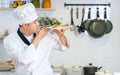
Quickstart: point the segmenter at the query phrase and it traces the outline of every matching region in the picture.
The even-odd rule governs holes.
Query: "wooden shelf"
[[[40,11],[55,11],[55,9],[49,8],[38,8],[35,10]]]
[[[55,9],[49,8],[37,8],[36,11],[55,11]],[[0,8],[0,11],[12,11],[16,8]]]

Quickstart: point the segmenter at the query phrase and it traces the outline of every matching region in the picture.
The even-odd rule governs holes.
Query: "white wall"
[[[38,13],[41,17],[42,16],[46,14],[49,16],[56,17],[62,17],[64,23],[69,23],[70,21],[69,14],[69,10],[66,9],[68,8],[64,8],[64,2],[69,3],[107,3],[111,2],[111,6],[110,8],[111,12],[109,17],[111,20],[113,24],[113,28],[114,27],[111,33],[109,34],[107,34],[101,38],[97,39],[95,39],[84,33],[82,33],[78,36],[75,36],[74,33],[68,30],[65,33],[68,39],[70,46],[70,47],[67,51],[63,52],[57,51],[52,51],[50,58],[50,62],[55,65],[59,65],[63,64],[67,67],[72,65],[76,65],[85,66],[89,63],[91,62],[96,66],[103,66],[103,69],[101,70],[107,69],[111,72],[119,71],[120,73],[120,64],[119,66],[120,60],[120,54],[119,56],[120,50],[119,52],[120,48],[120,34],[119,36],[120,28],[120,21],[119,12],[120,14],[119,5],[120,1],[118,0],[59,0],[61,1],[56,0],[52,0],[53,6],[54,9],[55,7],[55,11],[38,11]],[[10,11],[0,11],[0,28],[8,29],[10,33],[16,30],[17,28],[17,22],[14,18],[12,14],[14,12]],[[3,53],[5,54],[3,45],[1,40],[0,49],[0,60],[1,60],[5,59],[2,57],[8,58],[4,56],[6,55],[1,54]],[[82,6],[78,8],[82,9]],[[79,21],[81,18],[80,16],[80,18]]]

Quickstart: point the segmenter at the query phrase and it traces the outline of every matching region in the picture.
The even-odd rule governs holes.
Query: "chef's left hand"
[[[59,37],[65,36],[64,35],[64,33],[66,29],[53,29],[53,30],[58,36]]]
[[[65,37],[64,32],[68,29],[63,29],[57,30],[59,29],[53,29],[53,30],[57,35],[59,38],[61,42],[64,46],[69,47],[69,44],[68,46],[66,35]]]

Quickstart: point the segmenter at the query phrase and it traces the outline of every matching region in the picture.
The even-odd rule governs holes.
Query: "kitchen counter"
[[[14,73],[10,71],[2,71],[4,72],[0,72],[0,75],[14,75]]]
[[[4,63],[0,63],[0,75],[14,75],[14,73],[15,69],[10,68],[10,66],[8,64]],[[63,67],[56,67],[52,65],[51,67],[53,70],[53,75],[62,75],[63,73]]]
[[[14,72],[10,71],[2,71],[4,72],[0,72],[0,75],[14,75]],[[54,72],[53,75],[61,75],[61,73],[59,72]]]

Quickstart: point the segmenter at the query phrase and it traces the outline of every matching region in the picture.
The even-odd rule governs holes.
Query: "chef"
[[[14,11],[15,18],[19,21],[19,26],[17,31],[7,36],[4,40],[4,45],[8,54],[14,62],[15,68],[15,75],[53,75],[53,73],[51,67],[51,66],[48,60],[51,50],[54,49],[64,50],[68,48],[69,47],[67,41],[67,40],[64,34],[65,29],[58,30],[54,29],[53,30],[56,34],[58,36],[59,40],[57,40],[50,36],[48,31],[51,29],[45,27],[39,28],[38,16],[35,10],[35,8],[33,4],[32,3],[28,3],[22,6],[17,7]]]

